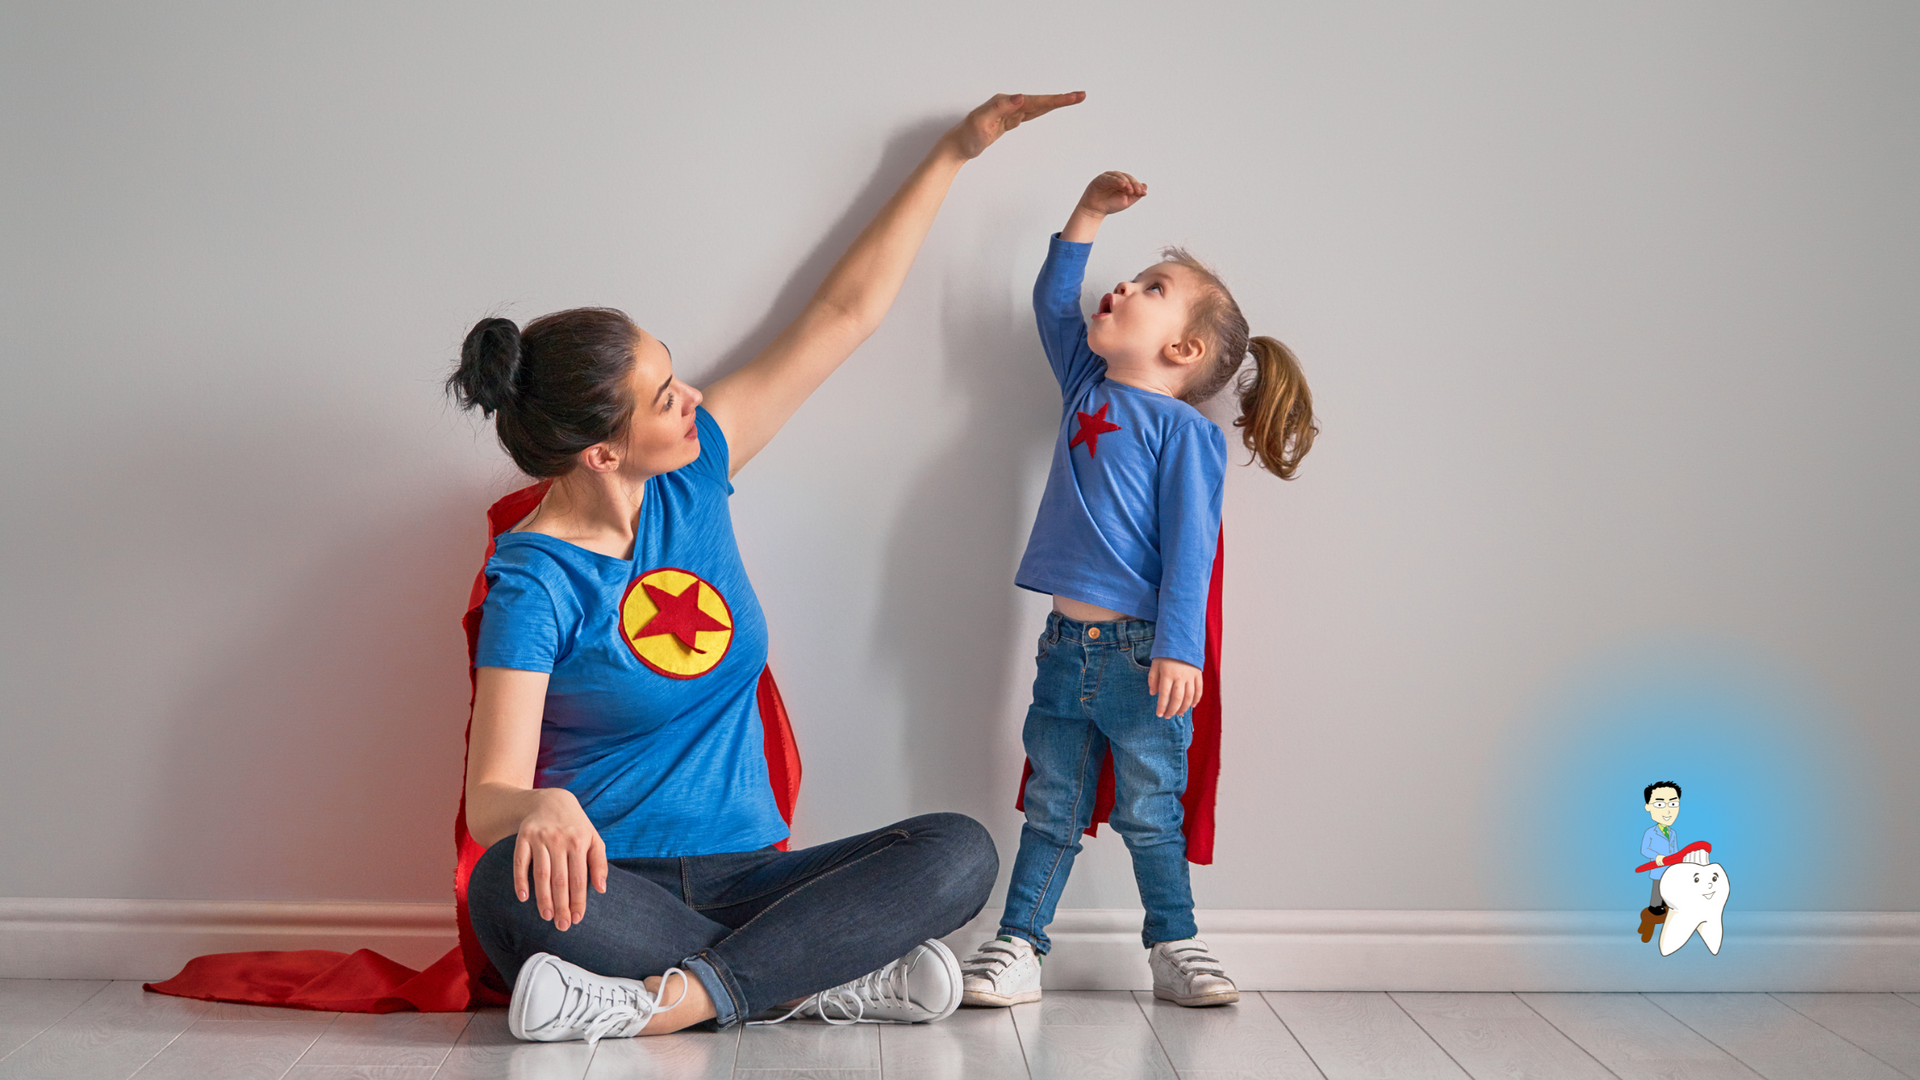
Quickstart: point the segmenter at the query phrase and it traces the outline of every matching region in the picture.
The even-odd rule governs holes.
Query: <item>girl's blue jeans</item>
[[[699,856],[610,860],[606,894],[588,890],[586,919],[562,932],[540,917],[535,902],[516,900],[511,866],[516,837],[510,835],[490,847],[473,870],[469,886],[469,920],[493,965],[511,985],[525,960],[537,952],[551,953],[601,975],[638,979],[678,966],[699,979],[714,1002],[719,1027],[731,1026],[767,1008],[849,981],[899,957],[926,939],[942,937],[961,926],[983,907],[999,867],[992,839],[981,824],[964,815],[941,813],[918,816],[875,831],[795,851],[763,850]]]
[[[1033,696],[1022,737],[1033,771],[1024,789],[1025,820],[999,933],[1026,939],[1042,954],[1051,949],[1045,929],[1052,919],[1091,816],[1103,760],[1112,751],[1116,797],[1109,821],[1128,847],[1145,915],[1143,945],[1192,937],[1197,934],[1182,825],[1187,750],[1192,738],[1191,713],[1160,719],[1147,687],[1156,625],[1144,619],[1082,623],[1054,612],[1040,640]]]

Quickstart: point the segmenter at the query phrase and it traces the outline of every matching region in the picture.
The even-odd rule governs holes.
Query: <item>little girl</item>
[[[1040,998],[1040,959],[1051,947],[1046,933],[1090,818],[1103,761],[1111,751],[1115,783],[1111,822],[1129,848],[1145,913],[1142,942],[1149,948],[1155,997],[1191,1006],[1235,1003],[1238,990],[1196,935],[1182,824],[1193,707],[1201,696],[1206,605],[1219,530],[1227,446],[1221,430],[1194,407],[1223,389],[1251,351],[1257,366],[1240,387],[1242,441],[1271,473],[1290,480],[1315,435],[1309,392],[1293,354],[1273,337],[1249,338],[1247,322],[1220,279],[1184,251],[1168,248],[1162,261],[1103,296],[1090,325],[1081,313],[1080,292],[1091,242],[1105,216],[1133,205],[1148,188],[1128,174],[1108,171],[1091,181],[1062,232],[1054,237],[1033,294],[1040,336],[1064,400],[1049,479],[1015,583],[1055,598],[1039,647],[1038,672],[1022,738],[1033,770],[1024,791],[1026,817],[999,932],[964,963],[964,1004],[1002,1007]]]

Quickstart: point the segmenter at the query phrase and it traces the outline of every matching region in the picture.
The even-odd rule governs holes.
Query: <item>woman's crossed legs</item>
[[[479,942],[510,985],[527,957],[545,951],[601,975],[640,979],[680,966],[695,976],[712,1001],[715,1019],[725,1028],[772,1007],[851,980],[903,955],[925,939],[943,937],[971,919],[985,904],[999,866],[991,838],[979,823],[959,813],[913,817],[878,830],[792,852],[760,851],[677,858],[615,860],[610,863],[606,894],[588,893],[587,917],[564,932],[540,918],[535,901],[518,902],[511,878],[514,836],[495,843],[475,866],[469,885],[469,911]]]

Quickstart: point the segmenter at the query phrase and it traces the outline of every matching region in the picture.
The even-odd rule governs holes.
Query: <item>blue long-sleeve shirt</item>
[[[1670,826],[1663,834],[1662,827],[1656,824],[1648,829],[1643,835],[1642,854],[1651,860],[1657,857],[1670,856],[1683,846],[1677,831]],[[1651,878],[1660,879],[1669,867],[1661,866],[1653,868],[1649,873]]]
[[[1015,581],[1020,587],[1081,601],[1156,622],[1154,654],[1202,666],[1206,605],[1219,530],[1227,450],[1222,431],[1195,408],[1173,397],[1107,380],[1105,361],[1090,350],[1079,298],[1090,245],[1066,242],[1054,235],[1033,295],[1041,342],[1063,395],[1062,420],[1042,501]]]

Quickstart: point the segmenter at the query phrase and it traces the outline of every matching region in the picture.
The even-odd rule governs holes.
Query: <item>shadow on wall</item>
[[[1044,459],[1059,417],[1060,391],[1048,371],[1027,304],[1009,305],[1005,279],[1019,245],[1011,233],[979,238],[971,265],[954,274],[943,304],[944,377],[939,412],[956,419],[955,433],[914,478],[891,530],[882,575],[874,655],[897,670],[909,694],[904,728],[913,812],[953,809],[989,822],[1010,815],[1019,774],[1005,770],[1005,745],[1019,746],[1018,728],[1006,728],[1008,671],[1009,640],[1037,639],[1041,626],[1016,626],[1014,571],[1031,525],[1025,482],[1035,462]]]
[[[877,165],[864,186],[791,274],[757,324],[744,334],[705,377],[708,384],[742,367],[793,321],[821,284],[828,271],[932,147],[936,139],[958,120],[959,116],[921,120],[907,126],[888,139]]]
[[[210,894],[195,882],[227,882],[217,895],[237,899],[441,900],[451,888],[452,822],[459,793],[468,690],[460,617],[484,548],[486,493],[462,487],[414,502],[369,508],[364,528],[347,527],[296,578],[262,583],[271,593],[248,606],[271,612],[207,658],[165,716],[170,738],[154,768],[165,780],[146,820],[148,865],[131,869],[135,880],[164,884],[172,894],[189,898]]]
[[[945,395],[941,414],[960,417],[957,434],[909,485],[907,500],[893,524],[883,566],[874,653],[881,664],[893,666],[909,696],[903,722],[913,812],[952,809],[984,817],[991,810],[1009,811],[1018,775],[1001,776],[991,763],[999,758],[1007,633],[1024,634],[1029,628],[1014,627],[1012,570],[1029,524],[1021,497],[1024,467],[1045,451],[1058,414],[1058,390],[1050,378],[1025,304],[1009,309],[1002,282],[1016,246],[1011,235],[975,243],[973,259],[944,298]],[[764,317],[708,376],[709,382],[743,365],[797,315],[832,265],[957,116],[921,120],[890,137],[871,178],[785,283]],[[807,729],[811,718],[804,707],[795,713],[803,755],[839,734]],[[762,538],[745,535],[742,547],[753,548]]]

